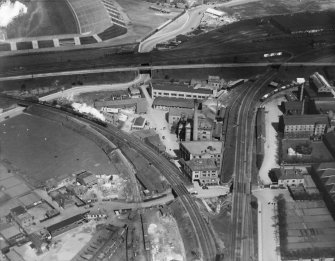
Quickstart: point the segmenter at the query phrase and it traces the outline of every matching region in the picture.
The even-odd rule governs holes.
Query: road
[[[187,10],[184,14],[156,33],[144,41],[140,43],[139,48],[139,52],[143,53],[152,51],[156,44],[167,41],[175,37],[180,34],[185,34],[193,30],[198,27],[203,16],[203,13],[207,7],[205,6],[199,6],[192,9]]]
[[[255,105],[254,101],[258,99],[259,92],[275,74],[275,72],[270,71],[255,81],[244,94],[240,104],[236,126],[236,135],[234,173],[233,205],[232,216],[232,227],[231,240],[232,244],[230,256],[230,260],[238,261],[253,260],[254,256],[254,248],[250,202],[251,198],[251,177],[252,155],[254,129]]]
[[[85,74],[107,73],[116,72],[134,71],[145,70],[155,70],[188,69],[211,68],[229,68],[252,67],[260,67],[277,66],[290,67],[313,66],[317,67],[328,66],[334,66],[334,63],[330,62],[321,62],[317,63],[303,62],[292,62],[274,63],[267,62],[263,63],[226,63],[204,64],[190,64],[168,65],[143,66],[123,67],[104,68],[96,69],[75,70],[59,71],[56,71],[62,68],[57,68],[55,72],[38,73],[30,74],[22,74],[18,71],[12,72],[16,76],[7,76],[6,72],[2,77],[0,71],[0,81],[20,80],[29,79],[44,78],[58,76],[63,76]]]
[[[134,80],[126,83],[111,84],[107,85],[108,84],[96,85],[88,85],[77,87],[72,88],[59,92],[44,96],[39,99],[41,101],[48,101],[64,97],[70,97],[84,93],[102,91],[104,91],[126,89],[137,83],[142,83],[150,79],[148,75],[143,74],[139,74]]]
[[[185,179],[184,175],[180,172],[178,168],[167,159],[153,150],[141,141],[135,137],[118,129],[117,127],[110,125],[106,128],[80,117],[79,119],[89,124],[100,133],[112,142],[119,147],[126,146],[130,146],[143,156],[149,161],[163,174],[170,184],[173,191],[178,196],[183,207],[189,216],[194,230],[194,236],[196,237],[199,247],[200,259],[206,261],[211,261],[215,259],[216,255],[216,246],[209,227],[202,215],[198,206],[193,199],[184,185]],[[43,110],[56,111],[59,113],[64,113],[70,116],[77,117],[55,108],[42,105],[35,105]],[[26,104],[33,104],[27,101]]]

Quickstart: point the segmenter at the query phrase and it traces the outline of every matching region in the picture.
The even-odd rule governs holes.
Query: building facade
[[[322,96],[326,96],[335,97],[335,92],[334,87],[332,87],[329,83],[322,75],[317,72],[316,72],[310,76],[309,82],[311,87],[316,91],[318,95]]]
[[[301,184],[303,185],[304,183],[304,177],[300,169],[287,169],[281,168],[279,174],[280,172],[280,176],[278,178],[278,185],[281,186],[297,186]]]
[[[329,124],[328,115],[283,115],[284,133],[284,138],[321,138],[325,133]]]
[[[193,87],[185,85],[178,85],[170,83],[155,83],[150,86],[152,87],[151,88],[152,98],[161,97],[179,98],[190,99],[205,99],[212,95],[213,91],[209,89],[200,88],[196,89]]]
[[[201,186],[212,185],[218,185],[220,180],[219,177],[219,167],[216,162],[215,159],[209,158],[205,159],[194,159],[187,161],[181,160],[184,172],[188,175],[192,182],[199,182],[200,187]]]

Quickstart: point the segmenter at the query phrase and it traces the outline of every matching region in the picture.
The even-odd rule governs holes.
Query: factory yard
[[[96,230],[95,226],[98,224],[94,221],[90,221],[90,222],[83,225],[56,237],[54,239],[49,251],[40,255],[36,255],[35,251],[27,244],[21,247],[14,247],[14,250],[22,256],[27,260],[34,261],[61,261],[70,260],[89,242]]]
[[[3,122],[0,127],[0,136],[1,158],[7,162],[12,168],[17,170],[20,175],[32,185],[38,185],[51,178],[61,179],[66,177],[77,171],[84,170],[88,170],[96,174],[118,174],[106,155],[96,144],[82,136],[70,130],[58,123],[35,116],[26,114],[23,114]]]
[[[169,214],[155,210],[151,210],[153,211],[146,212],[144,218],[141,219],[145,221],[144,222],[146,231],[145,230],[144,234],[148,234],[148,239],[150,243],[150,249],[151,259],[156,261],[175,260],[186,260],[185,252],[180,235],[177,224],[174,218]]]

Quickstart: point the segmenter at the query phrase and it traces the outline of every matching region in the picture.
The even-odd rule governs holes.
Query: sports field
[[[20,170],[20,172],[29,183],[35,185],[42,183],[51,178],[55,178],[66,177],[77,171],[85,169],[97,174],[115,174],[113,165],[109,163],[108,159],[104,152],[93,142],[53,121],[47,120],[36,116],[25,114],[14,117],[0,124],[0,153],[1,159],[6,159],[13,165]]]
[[[28,9],[26,14],[19,17],[15,19],[12,23],[8,25],[7,29],[7,35],[8,39],[17,38],[34,37],[51,35],[70,34],[74,34],[78,32],[76,21],[70,9],[65,0],[47,1],[32,0],[24,2]]]

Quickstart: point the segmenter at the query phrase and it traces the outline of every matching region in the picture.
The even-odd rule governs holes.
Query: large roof
[[[141,116],[137,118],[136,118],[133,124],[133,126],[143,126],[144,125],[146,120],[142,117]]]
[[[217,170],[220,168],[216,165],[215,161],[216,160],[212,158],[209,158],[205,159],[194,159],[187,161],[185,161],[185,164],[193,171],[198,171],[213,170]]]
[[[326,146],[327,146],[328,150],[330,150],[330,151],[334,156],[335,154],[335,133],[334,131],[332,132],[327,133],[324,137]],[[335,166],[335,163],[334,164]]]
[[[159,90],[164,91],[164,90],[168,91],[185,92],[198,93],[202,94],[206,94],[210,95],[212,94],[212,90],[199,88],[200,89],[196,89],[190,86],[178,84],[168,83],[153,83],[153,89],[155,90]]]
[[[188,108],[194,108],[194,100],[190,99],[175,98],[163,97],[158,97],[154,99],[153,106],[162,106],[171,107]]]
[[[83,219],[86,213],[88,213],[89,212],[85,212],[71,217],[67,219],[61,221],[55,224],[48,227],[47,226],[47,230],[51,233],[62,228],[72,224]]]
[[[185,147],[190,154],[195,155],[200,155],[208,153],[209,154],[216,154],[221,153],[222,149],[222,142],[220,141],[192,141],[188,142],[182,142],[181,145]]]
[[[175,108],[173,107],[169,109],[169,116],[179,116],[184,115],[188,117],[192,117],[194,112],[194,109],[184,108]]]
[[[283,117],[284,121],[284,125],[313,125],[317,123],[320,124],[327,124],[327,126],[329,122],[328,120],[328,116],[326,115],[315,114],[311,115],[284,115]]]
[[[280,172],[279,172],[275,173],[278,175],[280,173],[280,177],[277,178],[281,180],[298,179],[303,179],[303,175],[302,172],[296,169],[280,169]]]

